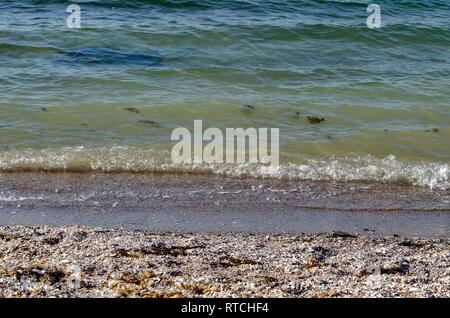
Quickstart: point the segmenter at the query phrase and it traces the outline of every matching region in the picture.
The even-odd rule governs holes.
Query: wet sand
[[[0,297],[449,297],[448,278],[449,225],[450,221],[449,191],[439,191],[399,184],[309,182],[226,178],[207,176],[146,174],[58,173],[2,173],[0,180]]]
[[[76,225],[158,232],[195,233],[291,234],[341,231],[370,234],[433,237],[449,237],[450,213],[450,190],[439,191],[402,184],[389,184],[356,182],[346,183],[225,178],[214,176],[146,174],[56,173],[6,173],[0,174],[0,225],[48,225],[53,226]]]

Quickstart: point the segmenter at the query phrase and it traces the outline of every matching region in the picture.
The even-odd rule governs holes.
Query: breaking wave
[[[5,172],[39,171],[56,172],[102,172],[106,173],[125,172],[141,173],[152,172],[180,174],[207,174],[243,178],[269,178],[291,180],[354,181],[401,182],[441,190],[450,189],[450,166],[446,163],[419,161],[402,161],[391,155],[381,159],[370,156],[339,158],[332,157],[319,159],[307,158],[302,158],[292,162],[283,162],[278,166],[271,166],[263,164],[175,164],[170,159],[170,152],[167,150],[132,147],[115,146],[111,147],[88,148],[84,147],[67,147],[56,149],[33,150],[35,149],[0,151],[0,171]]]

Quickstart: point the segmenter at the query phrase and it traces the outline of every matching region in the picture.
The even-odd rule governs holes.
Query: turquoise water
[[[318,179],[403,181],[440,188],[448,188],[450,180],[450,43],[448,18],[450,2],[441,0],[409,1],[375,1],[381,8],[382,25],[381,29],[369,29],[366,24],[368,1],[287,0],[283,1],[200,1],[139,0],[135,1],[101,0],[71,1],[81,6],[81,29],[67,29],[67,1],[33,0],[10,1],[2,0],[0,4],[0,169],[5,170],[118,170],[209,171],[237,176],[267,176],[306,179]],[[202,119],[206,127],[280,127],[281,166],[262,175],[260,165],[220,166],[178,166],[170,163],[171,133],[176,126],[192,129],[194,119]],[[316,125],[308,123],[307,116],[324,117],[325,121]],[[250,110],[242,109],[246,103],[255,107]]]

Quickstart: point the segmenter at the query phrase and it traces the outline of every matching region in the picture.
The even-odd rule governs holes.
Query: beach
[[[231,234],[222,235],[164,234],[82,227],[1,227],[0,228],[0,297],[136,297],[159,298],[214,297],[449,297],[449,238],[433,239],[356,235],[342,232],[314,235],[253,235]]]
[[[0,173],[1,188],[0,223],[0,297],[413,297],[449,297],[449,192],[432,190],[403,184],[300,182],[296,181],[228,178],[213,176],[171,175],[164,174],[42,173]],[[80,284],[73,285],[74,276]]]
[[[0,297],[428,297],[449,297],[450,181],[450,49],[448,15],[450,4],[445,0],[404,1],[378,0],[376,5],[357,0],[279,0],[147,0],[131,1],[101,0],[79,1],[75,4],[51,0],[2,0],[0,4]]]
[[[308,181],[247,178],[234,178],[211,175],[152,173],[65,173],[30,172],[26,173],[0,173],[0,216],[2,225],[49,225],[53,226],[78,225],[156,232],[203,233],[286,234],[331,232],[338,230],[355,233],[437,237],[448,237],[450,221],[450,190],[432,190],[427,188],[398,183]]]

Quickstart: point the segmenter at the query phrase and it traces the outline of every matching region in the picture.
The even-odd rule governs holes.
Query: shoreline
[[[233,233],[252,234],[289,234],[346,231],[351,233],[432,237],[450,237],[450,190],[436,190],[400,184],[345,182],[291,181],[267,179],[243,179],[207,176],[150,174],[58,173],[30,173],[0,173],[0,225],[60,226],[69,225],[163,232],[210,234]]]
[[[223,178],[219,177],[149,174],[9,173],[0,175],[0,297],[147,297],[151,298],[220,297],[450,297],[448,262],[450,213],[448,203],[450,191],[434,191],[400,184],[309,182]]]
[[[380,297],[450,297],[448,259],[449,239],[432,239],[383,236],[354,235],[343,232],[326,233],[315,235],[257,235],[233,234],[219,235],[169,234],[82,227],[0,227],[0,297],[143,297],[147,298],[222,297]]]
[[[364,234],[434,237],[450,237],[450,190],[433,190],[401,184],[346,182],[293,181],[266,179],[243,179],[209,176],[122,173],[118,174],[90,173],[0,173],[0,225],[61,226],[68,225],[179,233],[218,234],[234,233],[251,234],[290,234],[341,231]]]

